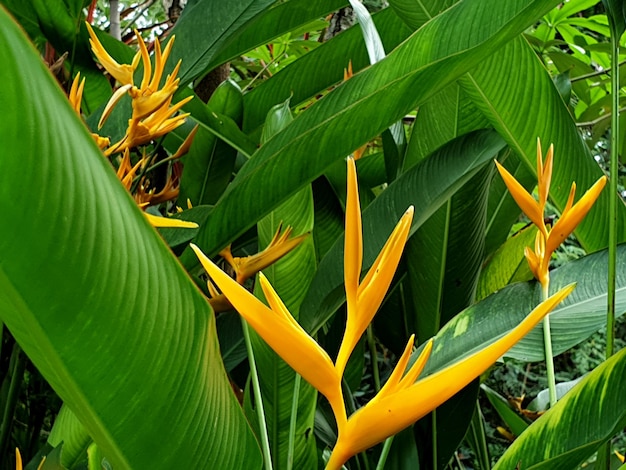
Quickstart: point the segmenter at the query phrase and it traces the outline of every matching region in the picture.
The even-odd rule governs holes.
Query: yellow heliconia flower
[[[539,230],[536,237],[534,251],[527,247],[524,252],[531,270],[536,278],[544,287],[549,281],[549,275],[548,271],[550,259],[553,253],[558,247],[573,231],[586,215],[599,196],[606,183],[606,175],[599,178],[577,203],[573,204],[577,184],[572,183],[571,189],[568,200],[559,219],[553,227],[546,226],[544,219],[544,209],[547,201],[553,168],[553,145],[549,149],[544,163],[542,157],[541,146],[538,138],[537,153],[537,166],[539,199],[537,202],[506,169],[496,161],[497,168],[512,196],[522,210]]]
[[[573,284],[562,289],[535,308],[521,323],[504,336],[487,347],[457,362],[418,381],[414,382],[427,360],[431,349],[431,343],[427,343],[417,361],[401,381],[397,381],[406,366],[412,341],[411,339],[401,359],[389,380],[394,379],[391,386],[385,385],[374,399],[358,410],[349,418],[344,428],[340,429],[338,440],[326,468],[328,470],[337,470],[351,457],[395,434],[420,419],[450,398],[483,372],[532,329],[560,302],[571,293],[575,286]]]
[[[288,226],[283,233],[281,222],[277,230],[268,246],[262,251],[254,255],[243,257],[233,257],[231,252],[230,245],[220,252],[220,255],[228,262],[235,272],[237,283],[242,284],[248,279],[280,259],[301,243],[308,235],[307,233],[291,238],[292,227]]]

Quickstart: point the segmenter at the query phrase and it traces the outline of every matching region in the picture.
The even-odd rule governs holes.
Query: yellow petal
[[[193,244],[189,244],[211,278],[240,314],[277,354],[314,387],[326,396],[329,400],[334,399],[340,389],[340,378],[335,373],[333,364],[328,355],[302,328],[296,321],[285,318],[282,312],[276,312],[272,310],[220,269]],[[270,298],[276,295],[270,292]]]
[[[22,470],[23,463],[22,462],[21,455],[18,448],[16,446],[16,470]]]
[[[81,104],[82,98],[85,82],[85,77],[80,82],[80,72],[78,72],[72,84],[68,97],[71,104],[76,113],[80,116],[81,114]]]
[[[554,152],[553,145],[550,146],[544,163],[542,160],[542,156],[540,140],[538,138],[537,143],[537,167],[538,183],[539,203],[543,213],[543,211],[548,197],[551,180],[553,165],[553,156]]]
[[[100,129],[108,118],[112,110],[115,106],[120,100],[132,87],[132,85],[128,84],[117,89],[113,94],[107,103],[98,123],[98,129]]]
[[[176,152],[171,158],[176,159],[181,157],[188,153],[192,144],[196,134],[199,128],[199,125],[196,125],[188,135],[183,142]]]
[[[602,176],[594,184],[583,196],[577,203],[572,206],[573,197],[574,197],[575,186],[573,183],[568,202],[561,216],[549,233],[546,244],[546,257],[549,257],[564,240],[568,237],[587,214],[599,196],[605,185],[607,180],[606,176]]]
[[[402,379],[399,384],[399,388],[405,388],[412,385],[417,379],[420,374],[424,368],[429,358],[432,351],[434,341],[431,339],[425,344],[424,348],[421,353],[416,360],[407,373]]]
[[[363,247],[362,236],[362,227],[360,206],[355,161],[351,158],[347,158],[347,187],[346,210],[344,254],[344,280],[348,305],[348,309],[356,309],[357,293],[362,266],[362,251]]]
[[[138,64],[139,56],[140,55],[136,54],[131,65],[125,64],[120,64],[112,58],[104,48],[97,37],[89,23],[86,24],[90,37],[90,42],[92,50],[100,63],[107,71],[112,76],[120,83],[124,86],[128,84],[133,85],[133,76]]]
[[[144,69],[143,73],[143,77],[140,88],[142,90],[148,89],[152,72],[152,68],[149,53],[141,35],[135,29],[135,34],[138,40],[138,43],[143,65]]]
[[[154,227],[168,228],[197,228],[199,227],[197,223],[171,218],[157,216],[144,212],[144,214],[148,220]]]
[[[520,208],[535,225],[543,232],[547,235],[547,231],[544,222],[543,211],[539,204],[499,162],[495,161],[498,170],[504,182],[512,196]]]
[[[341,432],[330,460],[326,469],[338,469],[347,459],[395,434],[424,416],[447,400],[485,370],[533,328],[550,311],[573,290],[574,285],[570,285],[549,298],[532,311],[519,325],[501,338],[482,350],[469,356],[450,366],[433,374],[398,392],[367,404],[352,415]]]

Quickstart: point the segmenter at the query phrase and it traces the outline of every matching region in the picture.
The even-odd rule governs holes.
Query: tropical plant
[[[445,468],[462,442],[471,447],[480,468],[490,467],[478,399],[480,373],[503,354],[526,361],[544,361],[544,334],[541,326],[519,339],[552,308],[549,335],[554,356],[580,344],[607,324],[607,292],[615,301],[616,315],[626,310],[626,244],[608,252],[609,204],[616,191],[599,183],[576,205],[569,192],[573,182],[584,191],[605,178],[576,126],[615,87],[603,82],[600,92],[573,85],[574,101],[563,100],[561,83],[550,75],[564,70],[554,57],[591,66],[602,59],[606,16],[574,18],[598,2],[543,0],[394,0],[373,15],[354,1],[190,0],[175,23],[162,23],[161,5],[155,14],[165,32],[157,41],[137,31],[126,44],[87,24],[98,2],[62,0],[24,2],[2,0],[0,10],[0,140],[3,144],[0,178],[0,319],[3,333],[0,354],[0,468],[14,468],[16,446],[33,469],[47,456],[42,468],[342,468]],[[532,424],[516,422],[519,435],[495,468],[577,468],[626,426],[626,350],[620,350],[588,374]],[[58,412],[53,399],[37,424],[27,418],[34,383],[51,387],[64,403]],[[551,252],[572,231],[586,256],[547,272]],[[359,23],[327,40],[323,32],[329,16],[351,3]],[[231,62],[234,70],[205,103],[193,91],[216,70]],[[539,204],[531,196],[537,181],[536,139],[554,145],[555,155],[539,165]],[[626,242],[626,206],[616,204],[617,242]],[[547,199],[562,216],[550,230],[542,218]],[[517,200],[535,226],[510,236],[521,215]],[[583,58],[574,38],[591,30]],[[46,445],[40,445],[40,430],[54,420]],[[513,196],[497,173],[493,160],[498,160]],[[617,259],[615,276],[606,274]]]

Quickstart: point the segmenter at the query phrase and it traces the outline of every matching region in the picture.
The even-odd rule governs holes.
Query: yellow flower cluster
[[[498,170],[514,200],[535,226],[539,229],[535,241],[535,249],[525,248],[525,256],[535,277],[545,289],[549,282],[549,264],[551,256],[561,243],[568,237],[587,214],[600,194],[606,183],[606,176],[601,176],[576,204],[573,204],[576,188],[575,182],[572,184],[568,200],[559,219],[552,228],[545,224],[544,213],[550,187],[553,165],[553,146],[551,145],[546,155],[545,161],[543,160],[540,140],[538,138],[537,147],[538,202],[522,186],[499,162],[495,162]]]
[[[566,287],[540,305],[515,328],[489,346],[427,377],[417,380],[433,348],[433,341],[427,342],[417,360],[407,369],[415,340],[411,337],[389,380],[372,400],[347,418],[341,383],[346,364],[355,347],[383,300],[392,280],[410,231],[414,208],[409,208],[402,217],[367,274],[360,280],[362,265],[362,231],[355,162],[349,157],[344,258],[344,276],[347,304],[347,324],[337,359],[334,363],[327,353],[295,320],[263,274],[259,273],[259,281],[268,303],[268,307],[214,264],[196,245],[191,245],[208,274],[230,302],[275,352],[328,400],[335,416],[339,433],[337,442],[326,468],[330,470],[338,469],[352,456],[378,443],[413,423],[447,400],[485,370],[528,332],[552,309],[571,292],[573,286]]]
[[[174,41],[174,36],[163,50],[159,41],[155,41],[154,73],[146,44],[138,33],[139,50],[135,55],[131,64],[120,64],[111,57],[101,44],[90,25],[87,23],[92,50],[106,71],[122,85],[114,93],[105,107],[99,122],[100,128],[121,98],[128,93],[132,100],[132,115],[128,122],[127,130],[121,140],[111,146],[109,139],[94,133],[92,135],[98,146],[107,157],[117,153],[122,154],[116,175],[129,192],[139,169],[146,169],[151,159],[145,155],[133,166],[130,162],[130,149],[147,143],[170,132],[184,123],[188,113],[177,115],[178,111],[193,97],[188,97],[171,106],[173,95],[178,87],[179,80],[176,76],[180,67],[180,60],[172,73],[167,76],[164,85],[160,87],[161,78]],[[179,192],[180,172],[175,167],[163,188],[157,192],[145,175],[141,176],[134,193],[134,198],[140,207],[156,204],[176,198]],[[79,117],[85,80],[80,81],[80,73],[75,76],[69,95],[69,101]],[[144,212],[149,221],[155,226],[164,227],[195,228],[195,223],[154,216]],[[168,158],[174,160],[187,153],[195,134],[195,129],[189,135],[174,155]],[[134,75],[140,63],[143,63],[143,80],[138,88],[134,83]]]

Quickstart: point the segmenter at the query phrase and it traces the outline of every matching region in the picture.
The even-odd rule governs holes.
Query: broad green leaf
[[[212,255],[225,246],[281,202],[318,176],[330,165],[378,134],[423,101],[470,69],[521,31],[555,4],[555,0],[537,0],[530,2],[518,0],[505,2],[468,0],[455,5],[425,25],[380,62],[359,73],[303,112],[288,126],[265,145],[246,163],[199,232],[196,242],[206,252]],[[443,29],[454,41],[443,42],[436,39]],[[182,257],[186,265],[195,264],[188,254]],[[381,111],[380,101],[385,100],[385,108]]]
[[[352,27],[299,59],[282,70],[270,79],[265,81],[244,96],[245,107],[244,130],[249,132],[261,125],[271,107],[290,98],[294,106],[321,93],[325,93],[327,89],[339,83],[343,77],[343,72],[351,61],[354,73],[370,65],[366,48],[359,27]],[[408,37],[411,32],[391,9],[385,9],[373,16],[374,23],[380,35],[386,50],[390,51]]]
[[[481,271],[477,288],[476,299],[480,300],[511,283],[512,282],[527,281],[533,278],[524,254],[524,247],[534,247],[534,243],[537,232],[537,228],[533,225],[529,225],[508,239],[500,247],[485,263]]]
[[[419,228],[433,213],[441,205],[503,148],[504,143],[494,131],[479,131],[454,140],[403,174],[395,181],[363,211],[363,232],[364,242],[363,269],[369,268],[399,219],[410,205],[414,205],[413,232]],[[306,328],[316,330],[325,322],[345,299],[343,288],[343,268],[337,261],[343,259],[343,237],[338,239],[321,262],[307,295],[307,299],[303,307],[302,321]]]
[[[87,449],[93,442],[91,436],[87,433],[86,429],[70,409],[64,405],[61,408],[56,418],[47,442],[54,447],[58,446],[62,444],[63,448],[61,459],[62,464],[66,467],[71,469],[75,467],[78,463],[87,459]]]
[[[624,390],[626,386],[626,349],[623,349],[594,370],[552,408],[530,426],[509,448],[495,466],[494,470],[514,468],[521,460],[523,469],[576,468],[597,450],[599,446],[623,428],[626,424],[626,403],[624,399]]]
[[[227,186],[231,178],[235,163],[236,150],[227,144],[205,128],[200,128],[197,133],[188,153],[183,160],[185,170],[182,175],[179,199],[183,204],[189,199],[194,206],[215,204]],[[243,101],[241,91],[234,82],[227,80],[219,86],[209,100],[208,107],[213,111],[229,117],[236,123],[240,124],[243,112]]]
[[[306,429],[313,430],[317,394],[316,390],[301,379],[296,386],[296,373],[258,335],[251,333],[251,338],[254,350],[261,387],[266,420],[271,446],[271,453],[275,468],[287,468],[290,423],[292,419],[296,420],[293,462],[293,468],[302,469],[317,469],[317,452],[313,433]],[[290,253],[263,271],[284,303],[297,321],[299,312],[306,288],[316,269],[315,250],[311,238],[309,237]],[[281,224],[284,231],[288,225],[292,227],[294,236],[311,231],[313,227],[313,201],[311,187],[301,190],[257,223],[259,238],[259,250],[270,243]],[[266,121],[262,142],[293,120],[287,101],[271,110]],[[297,406],[297,415],[293,417],[292,408],[296,392],[298,397]],[[264,298],[258,282],[255,286],[255,295]],[[299,390],[295,391],[297,385]]]
[[[265,44],[282,35],[330,13],[348,4],[348,0],[291,0],[287,2],[282,2],[254,17],[221,47],[207,67],[211,69],[218,65],[229,61],[258,46]]]
[[[417,29],[459,0],[422,0],[418,1],[410,0],[390,0],[389,4],[410,28]]]
[[[512,284],[491,295],[460,313],[439,332],[433,353],[426,369],[432,367],[436,369],[485,344],[512,328],[541,301],[541,287],[536,281]],[[550,314],[550,318],[554,355],[558,355],[586,339],[606,324],[607,252],[602,251],[571,262],[551,271],[551,293],[575,281],[576,289]],[[509,351],[506,356],[525,361],[544,361],[542,326],[538,326]],[[616,312],[626,312],[626,244],[618,247],[616,302]],[[454,340],[465,331],[471,331],[474,337],[467,336],[467,343]]]
[[[78,418],[112,464],[120,468],[200,468],[219,464],[221,468],[260,468],[260,451],[228,383],[220,358],[213,315],[209,305],[121,185],[25,36],[2,9],[0,13],[0,82],[0,101],[8,118],[0,121],[0,139],[4,145],[0,176],[0,209],[6,220],[0,240],[0,317],[34,364]]]
[[[580,136],[573,120],[554,85],[547,71],[530,47],[523,38],[511,42],[484,61],[459,81],[508,144],[522,159],[534,175],[536,171],[536,140],[540,138],[545,152],[552,142],[555,148],[554,168],[550,193],[550,198],[559,211],[564,208],[569,194],[571,183],[575,180],[578,190],[577,199],[603,174]],[[606,234],[608,230],[608,220],[604,214],[608,214],[609,193],[606,189],[574,233],[586,251],[596,251],[606,246]],[[622,204],[619,208],[618,231],[621,235],[620,242],[626,238],[626,207]]]
[[[171,57],[168,63],[168,72],[172,70],[180,58],[182,63],[179,75],[183,86],[208,71],[208,67],[217,51],[250,20],[273,4],[277,0],[233,0],[226,2],[210,0],[198,0],[186,6],[171,32],[176,35],[176,41],[172,49]]]

